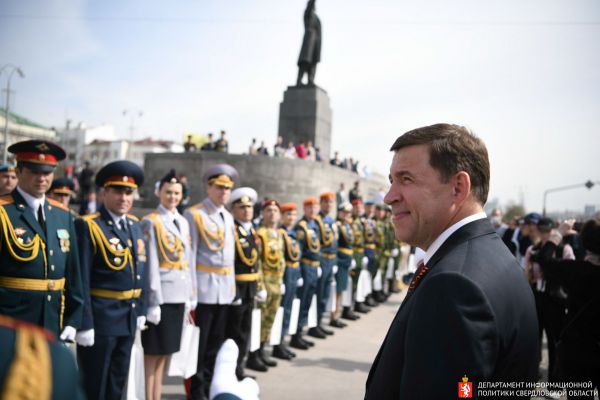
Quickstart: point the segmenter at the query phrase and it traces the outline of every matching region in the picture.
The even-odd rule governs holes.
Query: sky
[[[594,0],[493,0],[485,1],[317,0],[317,11],[323,27],[322,54],[315,81],[328,92],[333,110],[332,149],[360,160],[372,170],[387,175],[392,155],[388,149],[397,137],[408,130],[442,121],[466,126],[487,143],[491,165],[490,199],[498,199],[502,205],[523,202],[528,211],[541,211],[544,190],[593,180],[599,184],[590,190],[583,188],[548,194],[547,210],[581,210],[588,204],[600,209],[600,170],[597,158],[600,146],[600,2]],[[136,138],[147,137],[181,140],[185,132],[203,134],[227,130],[231,152],[245,152],[253,136],[271,146],[276,139],[279,107],[285,88],[295,83],[297,58],[302,39],[304,0],[186,0],[160,1],[4,0],[0,2],[0,66],[9,63],[21,66],[26,78],[12,80],[11,111],[47,126],[64,127],[66,119],[92,126],[112,123],[121,137],[128,138],[130,119],[122,115],[123,109],[144,115],[135,119]],[[7,75],[2,75],[0,85],[4,89]]]

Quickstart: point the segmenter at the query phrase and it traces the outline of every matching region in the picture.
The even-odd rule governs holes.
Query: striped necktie
[[[430,269],[424,264],[423,260],[420,260],[417,266],[417,269],[412,279],[407,292],[407,295],[413,292]]]

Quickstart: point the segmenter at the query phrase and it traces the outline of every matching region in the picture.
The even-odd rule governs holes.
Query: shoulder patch
[[[47,199],[49,203],[53,206],[61,209],[65,211],[70,212],[70,208],[55,200],[48,197]]]
[[[139,218],[132,214],[127,214],[127,217],[137,222],[139,222]]]
[[[143,217],[143,219],[155,219],[160,216],[158,212],[152,212]]]
[[[15,203],[14,202],[14,198],[10,194],[8,195],[0,196],[0,206],[11,204]]]
[[[200,208],[204,208],[204,204],[202,202],[198,202],[200,203],[197,203],[187,208],[189,209]]]

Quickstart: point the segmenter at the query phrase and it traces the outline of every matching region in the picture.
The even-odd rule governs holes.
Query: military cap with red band
[[[17,166],[22,166],[35,171],[48,172],[53,172],[58,162],[66,158],[66,153],[62,147],[52,142],[43,140],[28,140],[15,143],[7,148],[8,151],[16,156]]]
[[[308,197],[310,198],[305,199],[303,203],[304,206],[313,205],[318,205],[319,203],[317,199],[313,197]]]
[[[144,183],[144,174],[141,168],[134,163],[126,160],[118,160],[110,163],[104,166],[96,175],[95,183],[99,187],[118,187],[136,189]]]
[[[335,194],[332,192],[325,192],[320,195],[320,200],[322,201],[324,200],[335,199]]]
[[[280,208],[282,213],[293,211],[297,210],[297,205],[294,203],[283,203]]]
[[[62,177],[54,180],[53,181],[49,191],[50,192],[57,194],[70,195],[74,188],[74,182],[70,179],[66,177]]]
[[[351,204],[354,205],[358,205],[363,204],[362,200],[358,199],[353,199],[355,200],[352,200]]]
[[[264,209],[267,207],[275,205],[273,206],[275,206],[281,210],[281,206],[280,205],[276,200],[272,199],[267,199],[263,201],[262,206],[261,208]]]

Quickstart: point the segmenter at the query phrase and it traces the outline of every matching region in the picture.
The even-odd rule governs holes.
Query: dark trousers
[[[237,364],[237,369],[238,373],[243,372],[242,367],[243,361],[247,353],[251,330],[252,314],[254,299],[250,298],[242,299],[242,304],[235,306],[234,305],[230,306],[227,323],[226,333],[226,337],[233,339],[236,343],[239,349]]]
[[[299,297],[301,301],[300,308],[300,312],[298,324],[298,331],[307,325],[308,319],[308,314],[312,299],[316,291],[317,287],[318,276],[317,267],[301,263],[301,272],[303,280],[303,286],[299,290]]]
[[[225,339],[228,316],[230,305],[208,304],[203,304],[199,303],[196,308],[195,312],[196,324],[200,329],[200,333],[198,353],[197,373],[191,377],[191,393],[192,399],[201,399],[203,395],[208,397],[208,393],[209,389],[217,353]]]
[[[317,321],[320,323],[323,314],[326,310],[327,304],[330,296],[331,288],[331,284],[333,277],[333,266],[337,263],[337,258],[332,259],[328,259],[323,257],[321,263],[322,274],[320,278],[318,278],[316,293],[317,295]]]
[[[365,256],[369,259],[368,266],[368,270],[371,275],[372,280],[374,278],[377,272],[378,267],[378,263],[377,263],[375,250],[367,248],[365,248],[364,252],[364,256]]]
[[[541,328],[546,332],[548,353],[548,381],[553,382],[557,382],[556,367],[557,356],[556,347],[558,339],[564,325],[565,317],[565,307],[546,293],[539,293],[538,300],[540,303],[541,314],[538,321]]]
[[[296,298],[297,284],[297,279],[301,277],[300,268],[301,267],[295,268],[288,267],[286,267],[283,279],[283,282],[285,286],[285,293],[282,297],[281,302],[281,306],[283,307],[282,338],[288,333],[291,316],[292,301]]]
[[[96,399],[120,400],[129,370],[131,351],[134,340],[134,336],[108,336],[96,335],[94,345],[90,347],[77,346],[77,354],[84,387],[88,400]]]

